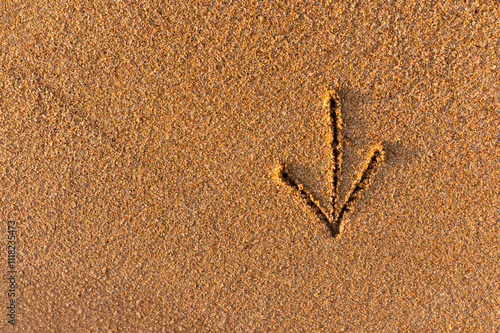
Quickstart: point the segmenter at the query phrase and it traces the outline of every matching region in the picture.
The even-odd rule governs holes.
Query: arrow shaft
[[[342,118],[341,111],[342,107],[340,98],[336,92],[329,92],[327,96],[325,103],[329,110],[330,123],[332,134],[331,146],[332,150],[333,167],[331,187],[331,206],[330,210],[332,216],[337,210],[341,167],[342,153]]]

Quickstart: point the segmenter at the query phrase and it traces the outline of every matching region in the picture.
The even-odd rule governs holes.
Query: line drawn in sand
[[[362,197],[362,192],[368,188],[375,175],[383,162],[385,153],[382,145],[378,144],[372,147],[365,162],[352,185],[342,205],[339,200],[339,188],[342,157],[342,117],[341,113],[342,105],[339,95],[336,91],[328,91],[325,98],[324,107],[329,111],[330,125],[332,135],[331,140],[333,167],[330,180],[331,186],[330,206],[328,210],[324,209],[320,204],[304,186],[293,175],[285,164],[281,164],[274,170],[276,178],[279,182],[292,188],[296,194],[304,200],[305,204],[313,210],[321,221],[326,224],[332,236],[335,238],[340,235],[344,227],[344,219],[347,213],[353,209],[356,203]]]

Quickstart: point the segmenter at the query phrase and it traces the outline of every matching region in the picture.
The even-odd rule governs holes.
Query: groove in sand
[[[326,211],[312,195],[291,173],[284,164],[280,165],[276,170],[278,178],[282,183],[292,188],[316,214],[320,220],[326,224],[332,236],[337,237],[343,229],[343,222],[345,215],[353,209],[356,203],[361,197],[364,190],[368,188],[384,159],[384,151],[382,145],[377,145],[372,148],[364,165],[350,189],[342,206],[339,203],[339,188],[342,157],[342,127],[341,110],[342,106],[341,101],[337,92],[328,92],[326,96],[324,105],[329,111],[330,124],[332,136],[331,142],[333,163],[331,183],[330,209]]]

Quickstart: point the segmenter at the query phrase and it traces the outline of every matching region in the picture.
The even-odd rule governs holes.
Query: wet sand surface
[[[4,1],[0,6],[0,215],[2,222],[2,270],[7,274],[7,220],[16,221],[16,326],[7,323],[8,280],[0,285],[0,330],[24,332],[190,332],[199,331],[338,332],[449,331],[492,332],[500,330],[500,111],[500,4],[496,1],[309,2],[231,1]],[[345,216],[341,233],[334,238],[315,213],[291,186],[277,180],[276,171],[282,164],[322,207],[328,207],[332,194],[332,131],[323,99],[334,90],[342,101],[342,164],[338,186],[339,201],[345,200],[374,146],[383,145],[385,159],[351,210]]]

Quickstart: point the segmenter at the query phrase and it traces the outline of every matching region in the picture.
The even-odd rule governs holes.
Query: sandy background
[[[13,330],[7,322],[6,310],[0,311],[0,330],[35,332],[326,331],[429,331],[495,332],[500,330],[500,124],[500,4],[496,1],[275,2],[271,1],[1,1],[0,8],[0,199],[2,270],[6,269],[7,219],[18,222],[18,322]],[[290,189],[273,181],[272,169],[284,162],[322,204],[328,203],[330,162],[327,116],[322,106],[325,90],[338,85],[343,100],[344,142],[341,199],[347,193],[371,146],[382,141],[387,159],[347,220],[341,236],[335,239]],[[8,305],[6,279],[0,286],[1,309]]]

